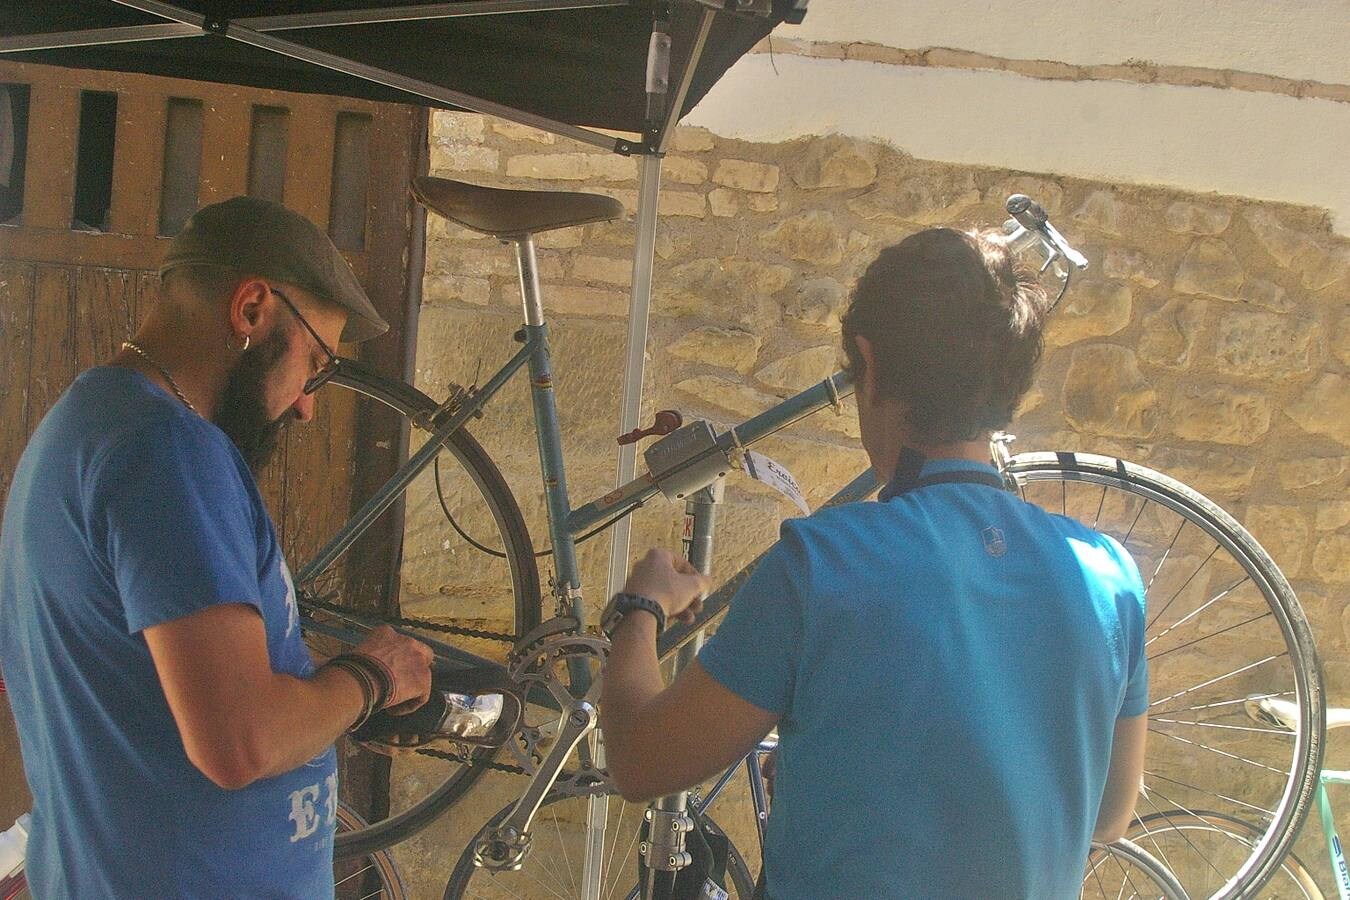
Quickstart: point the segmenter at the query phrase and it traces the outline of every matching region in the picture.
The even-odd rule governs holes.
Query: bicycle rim
[[[1246,857],[1264,834],[1263,829],[1239,818],[1209,810],[1196,810],[1189,814],[1153,814],[1140,817],[1126,835],[1136,843],[1150,848],[1150,852],[1168,866],[1208,872],[1209,884],[1197,883],[1201,889],[1214,890],[1222,883],[1224,873],[1233,863]],[[1277,869],[1260,890],[1261,897],[1282,900],[1323,900],[1323,894],[1301,860],[1292,853],[1281,860]]]
[[[1109,845],[1094,848],[1089,857],[1081,894],[1082,900],[1175,900],[1187,900],[1187,894],[1172,874],[1160,861],[1129,840],[1121,840]]]
[[[1226,861],[1222,880],[1210,891],[1212,867],[1196,861],[1175,871],[1191,897],[1250,897],[1274,873],[1308,811],[1321,761],[1324,714],[1321,672],[1307,622],[1286,579],[1265,552],[1235,520],[1198,493],[1161,474],[1116,459],[1085,454],[1034,453],[1017,456],[1007,467],[1023,497],[1051,512],[1066,515],[1118,539],[1135,558],[1148,591],[1146,649],[1150,669],[1149,744],[1138,814],[1190,815],[1202,808],[1263,822],[1261,838],[1239,859]],[[1246,717],[1244,702],[1250,696],[1276,696],[1298,703],[1300,726],[1296,732],[1255,723]]]
[[[474,866],[475,840],[508,816],[514,805],[507,805],[484,826],[461,854],[445,890],[444,900],[611,900],[631,900],[637,896],[640,829],[648,803],[632,804],[617,795],[608,795],[608,811],[598,890],[588,897],[583,887],[584,854],[587,838],[588,797],[555,795],[548,797],[533,821],[531,846],[520,871],[494,872]],[[751,900],[755,884],[740,853],[732,844],[728,853],[726,887],[730,900]],[[715,833],[724,833],[705,813],[704,819]]]
[[[335,860],[334,867],[335,900],[404,900],[406,894],[397,870],[388,854],[382,850],[370,854]],[[339,804],[337,816],[337,831],[339,835],[361,830],[365,825],[364,820],[346,805]]]
[[[426,636],[490,659],[503,660],[514,639],[539,624],[541,608],[538,572],[529,535],[516,501],[491,458],[465,429],[450,436],[434,467],[430,466],[409,485],[404,500],[404,532],[400,560],[400,604],[403,617],[501,634],[510,641],[448,635],[428,628]],[[337,837],[336,852],[339,857],[365,854],[401,841],[438,817],[474,784],[498,750],[473,748],[470,763],[423,751],[386,758],[342,737],[337,743],[343,801],[362,811],[367,824]],[[413,422],[429,423],[437,411],[436,403],[405,383],[386,379],[346,363],[330,383],[386,406]],[[370,584],[341,560],[299,588],[303,597],[313,596],[355,611],[373,622],[384,621],[368,588],[348,597],[346,586]],[[306,629],[308,639],[318,655],[329,655],[346,649],[341,642]],[[306,613],[318,621],[332,620],[332,614],[309,604]],[[474,542],[502,554],[499,558],[482,552]],[[304,617],[302,627],[314,624]]]

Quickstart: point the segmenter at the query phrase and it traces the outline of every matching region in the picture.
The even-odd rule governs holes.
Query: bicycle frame
[[[1350,869],[1347,865],[1343,847],[1337,833],[1333,812],[1327,788],[1328,784],[1350,785],[1350,771],[1323,770],[1320,775],[1317,800],[1322,827],[1331,865],[1333,878],[1340,900],[1350,900]]]

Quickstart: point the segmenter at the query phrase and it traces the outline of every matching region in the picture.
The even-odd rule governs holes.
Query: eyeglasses
[[[303,390],[306,395],[313,394],[333,377],[340,365],[340,360],[310,325],[295,306],[283,292],[275,288],[269,288],[283,302],[304,328],[312,337],[327,358],[319,370],[304,383]]]

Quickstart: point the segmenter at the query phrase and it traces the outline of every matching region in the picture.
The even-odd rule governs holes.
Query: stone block
[[[1142,63],[1127,63],[1115,65],[1097,65],[1085,67],[1084,71],[1085,77],[1091,80],[1111,80],[1141,83],[1152,82],[1156,76],[1156,71],[1153,66]]]
[[[1202,294],[1230,300],[1239,300],[1239,291],[1246,277],[1243,268],[1232,250],[1221,240],[1206,238],[1197,241],[1185,255],[1174,277],[1173,287],[1177,292],[1187,294]]]
[[[1201,299],[1173,298],[1160,309],[1144,317],[1143,324],[1144,333],[1139,342],[1138,351],[1141,358],[1152,364],[1173,369],[1185,369],[1190,365],[1194,348],[1208,308],[1207,302]]]
[[[1094,190],[1072,215],[1074,221],[1103,233],[1115,236],[1122,236],[1128,229],[1127,222],[1136,214],[1130,205],[1109,190]]]
[[[1206,387],[1194,384],[1185,384],[1175,396],[1171,405],[1169,419],[1174,434],[1185,440],[1243,445],[1255,444],[1269,429],[1272,411],[1271,403],[1265,395],[1224,386]]]
[[[722,159],[717,165],[713,174],[713,181],[720,185],[746,191],[771,193],[777,190],[780,174],[779,166],[775,165],[735,159]]]
[[[492,130],[497,133],[513,141],[529,141],[540,144],[551,145],[555,143],[556,137],[553,133],[529,126],[502,120],[493,122]]]
[[[853,395],[843,399],[839,410],[826,409],[810,417],[807,421],[810,425],[855,440],[859,439],[861,435],[857,411],[856,402]]]
[[[1129,325],[1132,309],[1132,290],[1128,285],[1104,280],[1089,280],[1071,286],[1064,302],[1050,319],[1045,338],[1050,347],[1061,347],[1087,339],[1115,334]]]
[[[704,128],[689,126],[677,126],[672,135],[669,149],[675,152],[685,153],[711,151],[715,145],[715,139],[712,133]]]
[[[1332,245],[1323,248],[1323,252],[1307,264],[1302,273],[1302,286],[1312,291],[1319,291],[1343,281],[1350,273],[1350,246],[1340,245]]]
[[[1309,457],[1281,462],[1278,466],[1279,479],[1282,486],[1289,490],[1300,490],[1327,484],[1338,480],[1347,471],[1347,459],[1344,455],[1336,457]]]
[[[557,153],[553,154],[528,154],[509,157],[506,164],[507,176],[549,180],[568,180],[575,181],[602,180],[614,182],[630,181],[636,178],[637,168],[635,159],[610,153]]]
[[[924,225],[949,225],[971,207],[980,203],[981,195],[970,172],[945,175],[916,175],[901,181],[894,192],[879,202],[890,206],[898,218]]]
[[[1010,59],[1005,62],[1005,68],[1018,74],[1033,78],[1055,80],[1076,80],[1082,77],[1082,71],[1079,67],[1058,61],[1022,59]]]
[[[1239,71],[1229,71],[1228,76],[1228,84],[1232,89],[1266,93],[1280,93],[1292,96],[1297,96],[1297,82],[1290,79],[1258,73]]]
[[[784,314],[787,319],[806,325],[823,327],[832,333],[839,333],[841,325],[840,318],[847,304],[846,290],[843,284],[835,278],[821,277],[802,280],[793,286],[784,304]]]
[[[692,191],[664,190],[659,193],[659,211],[661,215],[670,216],[681,216],[697,218],[704,218],[707,210],[706,197],[701,193]]]
[[[1264,312],[1232,312],[1219,319],[1215,356],[1230,374],[1249,377],[1288,377],[1308,372],[1312,367],[1314,352],[1320,333],[1320,327],[1313,321]]]
[[[740,382],[714,375],[699,375],[674,384],[674,389],[711,406],[728,411],[740,417],[750,417],[770,408],[779,402],[779,398],[762,392]]]
[[[935,47],[926,51],[924,58],[928,66],[937,67],[971,69],[1001,69],[1005,67],[1005,63],[1003,59],[986,55],[981,53],[964,50],[939,47]]]
[[[1318,531],[1335,531],[1350,525],[1350,500],[1331,500],[1318,504],[1315,514],[1315,526]]]
[[[486,129],[486,119],[483,115],[475,113],[434,110],[431,117],[432,140],[453,143],[476,143],[483,139]]]
[[[1157,393],[1140,372],[1134,352],[1126,348],[1112,345],[1094,345],[1074,348],[1066,376],[1062,400],[1066,418],[1078,428],[1107,435],[1125,437],[1149,437],[1156,429],[1159,416]]]
[[[714,217],[726,218],[734,217],[740,210],[739,196],[735,191],[719,187],[710,192],[707,196],[710,211]]]
[[[1232,492],[1244,491],[1250,487],[1255,473],[1255,466],[1252,462],[1230,454],[1214,450],[1172,446],[1163,446],[1152,450],[1147,459],[1147,465],[1205,493]]]
[[[484,306],[488,304],[490,296],[490,281],[486,278],[476,278],[445,274],[428,274],[423,280],[423,304],[441,304],[455,302],[461,302]]]
[[[1281,266],[1299,273],[1304,287],[1316,291],[1332,285],[1350,275],[1350,248],[1341,243],[1333,244],[1320,237],[1316,238],[1288,226],[1272,211],[1259,207],[1250,207],[1242,213],[1253,233],[1264,248]]]
[[[548,312],[553,314],[587,316],[623,317],[629,314],[629,296],[622,292],[571,285],[550,284],[543,288],[544,302]]]
[[[712,259],[705,258],[678,265],[654,284],[657,311],[665,315],[691,315],[712,319],[722,319],[760,326],[765,325],[770,297],[787,286],[794,272],[788,266],[768,265],[750,260],[735,258]]]
[[[1224,231],[1231,223],[1231,213],[1228,209],[1218,206],[1182,201],[1176,201],[1169,205],[1163,216],[1166,227],[1173,232],[1201,235],[1216,235]]]
[[[1287,415],[1305,431],[1330,437],[1344,445],[1350,446],[1350,379],[1334,373],[1324,373],[1297,399],[1286,409]]]
[[[860,42],[848,44],[845,53],[845,59],[891,65],[913,65],[923,61],[924,55],[916,51],[898,48],[867,42]]]
[[[775,194],[752,193],[747,196],[747,205],[752,211],[759,212],[775,212],[778,208],[778,200]]]
[[[1277,312],[1289,312],[1296,308],[1297,304],[1291,299],[1287,298],[1285,289],[1277,284],[1264,279],[1254,278],[1249,278],[1243,284],[1240,290],[1238,299],[1245,303],[1262,307]]]
[[[633,263],[631,259],[619,259],[587,255],[577,255],[572,264],[572,277],[581,281],[599,282],[627,286],[630,282]]]
[[[1287,577],[1295,578],[1301,569],[1308,549],[1311,532],[1307,516],[1297,507],[1270,505],[1252,505],[1247,510],[1243,523],[1281,569]]]
[[[1342,533],[1332,533],[1320,539],[1314,552],[1311,569],[1315,576],[1328,582],[1339,583],[1350,582],[1350,534]]]
[[[709,326],[705,326],[687,333],[670,345],[667,352],[678,358],[736,370],[742,373],[748,372],[755,364],[762,342],[762,337],[746,331]]]
[[[1107,251],[1102,263],[1102,271],[1109,278],[1128,281],[1146,288],[1156,287],[1161,281],[1156,264],[1142,253],[1118,247],[1114,247]]]
[[[984,196],[984,203],[1006,210],[1006,202],[1008,197],[1014,194],[1024,194],[1039,203],[1052,218],[1060,212],[1063,202],[1063,189],[1055,181],[1030,175],[1016,175],[1002,180],[987,190]]]
[[[795,394],[823,380],[840,369],[839,349],[835,345],[830,344],[810,348],[794,353],[768,364],[755,373],[755,378],[764,384],[785,395]]]
[[[1185,86],[1223,87],[1227,85],[1226,70],[1202,67],[1169,65],[1160,67],[1157,74],[1158,80],[1172,85]]]
[[[446,177],[458,172],[473,171],[493,173],[498,171],[500,159],[499,151],[486,147],[473,145],[433,143],[430,148],[429,166],[431,174]]]
[[[1333,354],[1343,363],[1350,366],[1350,307],[1348,307],[1345,314],[1341,316],[1339,326],[1334,328],[1330,342],[1330,348]]]
[[[822,210],[814,210],[788,219],[760,234],[759,241],[761,245],[779,252],[789,258],[823,266],[837,266],[843,259],[844,244],[839,232],[839,228],[832,214]]]
[[[801,188],[813,190],[827,188],[854,189],[873,184],[877,175],[876,157],[878,148],[872,143],[837,135],[809,140],[803,151],[789,166],[790,177]]]
[[[684,157],[672,156],[667,156],[662,164],[662,176],[663,180],[689,185],[698,185],[704,183],[708,176],[708,168],[704,163]]]
[[[535,235],[536,246],[541,249],[573,249],[581,246],[585,241],[588,229],[584,227],[571,227],[545,231]]]

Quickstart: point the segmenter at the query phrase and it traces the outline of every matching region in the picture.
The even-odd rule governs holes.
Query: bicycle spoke
[[[1216,554],[1220,547],[1217,543],[1205,559],[1176,591],[1154,618],[1146,625],[1146,632],[1152,628],[1172,604],[1190,584]],[[1169,626],[1146,643],[1150,643],[1166,634],[1195,616],[1238,586],[1234,586],[1191,613]]]
[[[1170,555],[1187,523],[1187,519],[1182,519],[1181,523],[1163,555],[1160,559],[1153,573],[1145,587],[1146,594],[1150,591],[1154,582]]]
[[[1186,648],[1253,623],[1258,622],[1274,614],[1268,610],[1261,614],[1193,640],[1149,657],[1152,660]],[[1287,656],[1287,651],[1278,656]]]
[[[1250,766],[1269,771],[1283,778],[1287,777],[1288,773],[1283,770],[1277,769],[1242,756],[1225,751],[1197,741],[1193,741],[1165,730],[1149,728],[1149,731],[1172,739],[1246,764]]]
[[[335,887],[339,887],[357,877],[366,874],[376,867],[373,862],[367,864],[362,868],[351,874],[335,882]]]
[[[1127,544],[1144,511],[1148,504],[1148,501],[1141,498],[1141,502],[1129,529],[1121,539],[1121,545]]]
[[[1199,848],[1183,830],[1171,827],[1164,829],[1149,830],[1147,825],[1139,820],[1155,849],[1165,865],[1175,873],[1176,869],[1168,859],[1158,842],[1156,836],[1164,831],[1178,834],[1204,862],[1210,868],[1221,878],[1226,881],[1227,877],[1218,868],[1210,857]],[[1203,823],[1205,820],[1200,815],[1170,799],[1159,791],[1154,791],[1174,807],[1181,810],[1186,814]],[[1150,805],[1156,813],[1167,816],[1151,799],[1146,797]]]
[[[569,882],[573,890],[577,892],[579,897],[580,891],[573,874],[573,870],[570,860],[557,818],[556,809],[550,811],[551,818],[554,824],[555,832],[558,836],[559,844],[561,850],[564,858],[565,871],[567,872]]]
[[[1285,691],[1267,694],[1255,694],[1242,698],[1219,701],[1212,703],[1202,704],[1186,707],[1173,708],[1150,714],[1152,716],[1178,714],[1182,712],[1203,710],[1245,703],[1250,700],[1256,700],[1295,696],[1295,691]]]
[[[1205,682],[1198,684],[1155,701],[1149,703],[1150,708],[1157,705],[1204,688],[1258,667],[1279,658],[1287,654],[1277,654],[1216,677]]]
[[[546,890],[555,897],[559,898],[559,900],[570,900],[567,896],[554,889],[549,885],[544,882],[536,875],[531,872],[527,872],[528,877],[534,882]],[[525,871],[524,869],[519,871]]]
[[[1294,737],[1294,733],[1283,729],[1263,728],[1252,726],[1241,726],[1210,722],[1189,721],[1165,718],[1155,715],[1149,717],[1149,723],[1160,722],[1197,727],[1202,727],[1260,733],[1276,734],[1285,737]]]
[[[1273,818],[1274,812],[1263,808],[1212,790],[1170,778],[1146,769],[1144,775],[1151,777],[1231,803],[1244,807],[1258,813],[1266,820]],[[1165,798],[1169,799],[1154,787],[1149,788]],[[1179,804],[1174,804],[1181,808]]]
[[[1091,528],[1096,531],[1104,507],[1106,498],[1107,486],[1103,483],[1101,490],[1101,495],[1096,513]]]
[[[1250,576],[1244,576],[1244,577],[1203,604],[1199,607],[1177,621],[1168,626],[1160,632],[1147,640],[1145,645],[1150,644],[1204,612],[1216,603],[1222,600],[1228,596],[1234,591],[1250,580]],[[1214,555],[1211,553],[1210,557],[1207,557],[1206,562]],[[1148,627],[1151,629],[1153,623],[1151,622]],[[1163,614],[1160,611],[1159,618]],[[1158,621],[1156,616],[1154,622]],[[1189,585],[1190,578],[1187,582]]]

